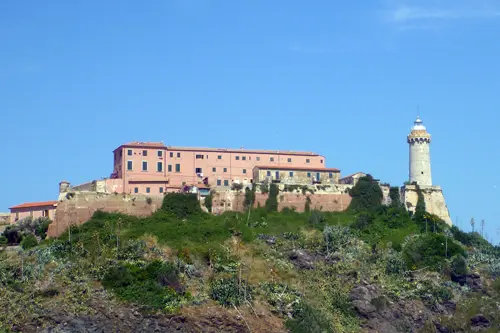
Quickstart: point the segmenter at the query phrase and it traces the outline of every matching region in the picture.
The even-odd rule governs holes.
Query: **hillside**
[[[331,213],[317,211],[295,212],[291,210],[276,212],[278,191],[272,187],[265,207],[248,209],[247,213],[226,213],[217,217],[203,212],[195,196],[187,194],[166,194],[161,210],[146,218],[98,212],[87,222],[68,231],[57,239],[44,239],[48,221],[35,221],[17,228],[7,228],[2,243],[22,243],[22,249],[0,251],[0,308],[0,332],[179,332],[478,332],[500,332],[500,249],[490,244],[477,233],[466,233],[455,227],[450,228],[436,217],[425,212],[425,206],[421,201],[412,217],[402,206],[396,193],[391,193],[391,206],[381,206],[382,195],[379,186],[368,175],[351,190],[352,202],[347,212]],[[252,193],[246,193],[246,205],[252,207]]]

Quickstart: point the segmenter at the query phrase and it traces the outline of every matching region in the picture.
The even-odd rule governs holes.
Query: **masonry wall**
[[[135,216],[148,216],[161,207],[163,197],[150,197],[152,201],[149,205],[147,201],[148,196],[142,195],[135,196],[122,194],[105,194],[93,192],[75,192],[70,197],[65,197],[58,204],[53,221],[49,226],[48,237],[58,237],[71,225],[79,225],[88,220],[98,210],[106,212],[118,212]]]
[[[437,186],[420,186],[424,199],[426,207],[426,211],[432,214],[436,215],[445,221],[448,225],[452,226],[452,221],[450,217],[449,211],[441,188]],[[406,185],[402,190],[403,194],[404,202],[408,210],[414,212],[417,204],[418,199],[418,195],[415,185]]]
[[[311,199],[310,208],[325,211],[342,211],[348,208],[351,201],[351,197],[348,193],[336,192],[318,191],[313,194],[308,193],[305,195],[299,192],[280,192],[278,196],[278,210],[280,211],[286,207],[291,209],[293,208],[298,212],[303,212],[305,209],[306,199],[308,195]],[[215,193],[212,204],[212,213],[217,214],[221,214],[226,211],[245,211],[244,202],[245,196],[243,191],[236,191],[228,190]],[[256,193],[256,197],[254,207],[264,207],[269,194]]]

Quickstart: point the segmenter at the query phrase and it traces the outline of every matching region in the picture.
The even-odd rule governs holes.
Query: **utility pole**
[[[484,239],[484,231],[485,221],[486,220],[482,219],[481,224],[481,235]]]
[[[474,232],[475,221],[474,218],[471,218],[471,219],[470,223],[472,228],[472,232]]]

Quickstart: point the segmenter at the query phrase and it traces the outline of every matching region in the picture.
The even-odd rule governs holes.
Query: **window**
[[[133,171],[133,162],[129,160],[128,162],[127,160],[127,170],[131,171],[132,169]]]
[[[310,163],[310,159],[306,159],[306,163],[309,164]]]
[[[321,158],[320,163],[323,163],[323,160]]]
[[[195,173],[198,173],[196,174],[200,173],[201,175],[202,171],[202,168],[195,168]]]
[[[258,155],[256,158],[256,161],[260,161],[260,157]]]
[[[224,180],[224,186],[229,186],[229,181],[228,180]]]
[[[244,156],[243,155],[242,160],[246,160],[246,156]]]
[[[162,157],[163,155],[163,151],[159,150],[158,152],[157,150],[157,155],[158,157]]]
[[[243,169],[243,174],[246,174],[246,169]]]
[[[223,172],[227,172],[227,168],[225,168],[224,167]]]
[[[16,212],[15,215],[15,219],[16,221],[19,220],[19,212]]]
[[[307,174],[308,179],[309,178],[311,177],[311,173],[309,171]]]
[[[218,158],[220,161],[222,159],[222,155],[218,155],[217,159]]]
[[[170,158],[173,158],[174,154],[173,156],[173,152],[170,152],[169,156],[170,154]]]
[[[180,164],[176,164],[175,167],[175,172],[180,172]]]
[[[270,162],[274,162],[274,157],[270,157]]]
[[[333,174],[331,171],[329,174],[329,178],[333,178]]]
[[[142,153],[143,156],[147,156],[147,150],[143,150]]]
[[[271,176],[271,171],[267,171],[267,176]]]
[[[292,159],[290,158],[288,158],[288,162],[291,163],[292,161]]]
[[[177,158],[180,158],[181,157],[181,153],[179,152],[177,152]]]
[[[216,168],[214,168],[216,167],[212,168],[212,172],[216,172]]]
[[[217,181],[217,186],[221,186],[222,182],[219,178]]]
[[[147,171],[148,169],[148,165],[147,161],[143,161],[142,164],[142,171]]]
[[[290,177],[293,177],[294,176],[294,172],[292,171],[290,171],[289,174]]]
[[[146,187],[146,193],[150,193],[150,187]]]
[[[158,172],[162,172],[163,170],[163,163],[161,162],[157,162],[157,170]]]
[[[159,193],[163,193],[164,192],[164,188],[162,187],[159,188]]]
[[[196,155],[196,157],[194,158],[199,159],[204,159],[204,155]]]
[[[238,160],[241,158],[238,156],[236,156],[235,159]]]
[[[132,156],[132,151],[130,148],[127,152],[128,156]]]
[[[138,187],[135,187],[134,189],[134,193],[138,193]]]
[[[168,172],[172,172],[172,165],[168,165]]]

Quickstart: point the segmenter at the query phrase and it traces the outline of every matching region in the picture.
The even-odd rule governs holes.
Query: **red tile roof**
[[[335,172],[340,172],[340,170],[336,168],[332,168],[312,167],[300,167],[273,165],[275,166],[270,165],[272,166],[256,166],[253,168],[261,169],[282,170],[303,171],[314,171]]]
[[[178,151],[182,151],[205,152],[219,152],[240,153],[273,154],[294,155],[317,156],[321,156],[317,153],[311,152],[298,151],[276,150],[267,150],[251,149],[247,149],[239,148],[241,149],[231,148],[215,148],[193,147],[167,146],[167,150]]]
[[[239,148],[241,149],[231,148],[217,148],[195,147],[169,146],[167,146],[162,142],[129,142],[115,149],[116,150],[122,147],[150,148],[165,148],[169,151],[181,151],[204,152],[219,152],[240,153],[275,154],[292,155],[315,156],[321,156],[317,153],[311,152],[298,151],[276,150],[269,150],[247,149]]]
[[[57,201],[47,201],[43,202],[35,202],[25,203],[8,208],[10,209],[31,208],[37,207],[54,206],[57,204]]]

